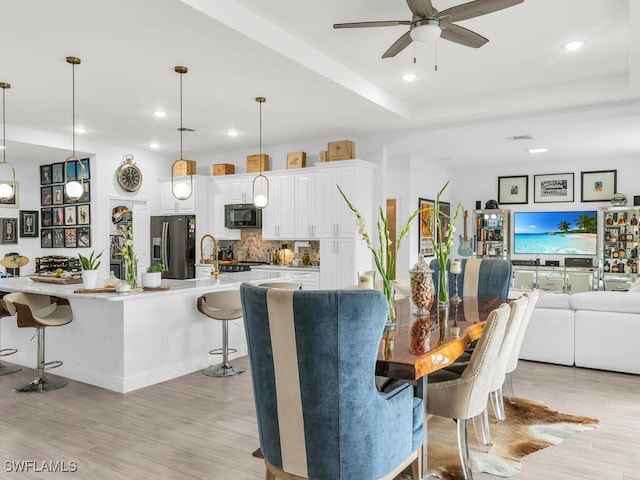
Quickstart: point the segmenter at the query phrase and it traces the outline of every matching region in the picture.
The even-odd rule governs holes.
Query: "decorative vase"
[[[98,270],[83,270],[82,273],[83,288],[85,289],[92,290],[96,288],[97,280]]]
[[[137,260],[128,261],[126,265],[126,276],[125,281],[133,288],[137,288]]]
[[[446,341],[448,334],[449,302],[449,296],[448,281],[449,273],[446,268],[439,268],[438,289],[438,300],[437,309],[439,332],[439,337],[441,342]]]
[[[142,272],[141,275],[142,286],[149,288],[156,288],[160,287],[161,283],[161,272]]]
[[[411,295],[412,301],[416,309],[414,313],[415,316],[428,316],[434,301],[433,272],[422,256],[419,260],[409,272],[411,284]]]

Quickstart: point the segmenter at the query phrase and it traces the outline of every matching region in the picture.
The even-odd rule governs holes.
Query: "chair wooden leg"
[[[421,480],[421,473],[423,469],[422,463],[423,455],[423,450],[424,446],[421,446],[418,451],[417,458],[411,463],[412,469],[412,475],[414,480]]]
[[[275,475],[269,468],[265,466],[265,480],[276,480],[276,476]]]
[[[457,434],[459,454],[462,468],[465,480],[473,480],[473,475],[472,475],[470,458],[468,446],[468,438],[467,419],[456,419],[457,429]]]

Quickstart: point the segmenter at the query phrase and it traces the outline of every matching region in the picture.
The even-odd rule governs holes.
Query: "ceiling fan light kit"
[[[414,41],[424,43],[432,42],[440,38],[469,47],[478,48],[487,43],[489,39],[452,22],[457,22],[477,17],[520,4],[525,0],[476,0],[446,9],[440,12],[433,7],[431,0],[406,0],[412,15],[412,20],[396,21],[375,21],[333,24],[335,29],[349,28],[359,28],[408,25],[409,29],[391,45],[381,58],[388,58],[397,55]]]

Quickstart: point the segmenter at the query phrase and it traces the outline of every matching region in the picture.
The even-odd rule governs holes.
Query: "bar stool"
[[[0,376],[11,374],[21,370],[23,368],[19,366],[12,366],[4,364],[0,361]],[[6,292],[0,292],[0,319],[3,318],[9,318],[11,314],[4,303],[1,299],[3,297],[8,293]],[[0,347],[0,357],[8,356],[17,353],[18,350],[13,348],[4,348],[4,349]]]
[[[222,363],[218,366],[211,366],[202,371],[206,376],[221,377],[232,376],[246,371],[245,367],[235,367],[229,364],[228,359],[229,353],[235,353],[238,349],[228,348],[228,321],[242,318],[243,314],[240,297],[239,290],[229,290],[227,291],[218,291],[207,293],[198,298],[197,303],[198,310],[209,318],[222,321],[222,339],[223,343],[222,348],[217,348],[209,351],[209,355],[222,355]]]
[[[45,362],[45,327],[61,326],[71,322],[72,318],[72,312],[67,299],[55,298],[54,302],[49,295],[17,293],[6,294],[3,299],[8,310],[12,314],[17,313],[17,324],[19,328],[32,327],[37,329],[37,377],[29,382],[22,383],[12,388],[14,392],[25,393],[49,391],[64,387],[69,382],[65,379],[49,379],[44,376],[44,370],[60,367],[64,363],[60,361]]]

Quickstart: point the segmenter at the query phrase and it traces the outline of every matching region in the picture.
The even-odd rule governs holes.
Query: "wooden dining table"
[[[391,379],[411,381],[415,386],[415,396],[422,398],[426,412],[428,375],[453,363],[473,341],[481,336],[485,321],[491,311],[499,307],[507,299],[494,297],[467,297],[457,304],[450,303],[449,310],[448,335],[444,338],[440,338],[436,308],[432,309],[429,316],[431,325],[427,342],[424,349],[425,353],[416,354],[411,352],[411,329],[413,317],[409,314],[398,320],[393,330],[385,330],[380,343],[376,365],[376,375]],[[427,469],[427,420],[424,424],[424,446],[421,478],[425,480]],[[453,327],[459,327],[459,335],[453,336]]]

